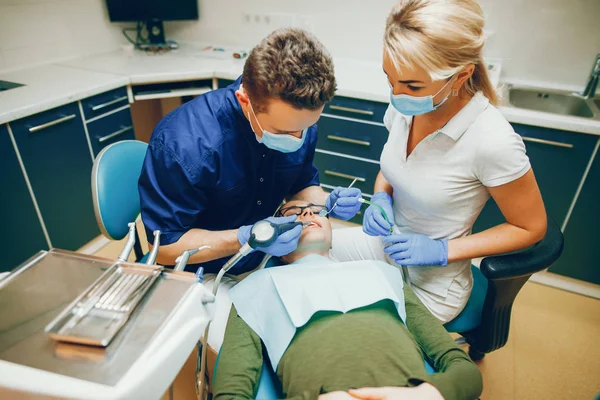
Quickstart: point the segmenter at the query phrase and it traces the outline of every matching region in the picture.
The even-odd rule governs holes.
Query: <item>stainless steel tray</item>
[[[106,347],[128,320],[139,303],[160,274],[163,268],[159,266],[143,266],[114,264],[109,268],[44,329],[52,339],[63,342]]]
[[[71,304],[108,269],[115,265],[116,261],[55,249],[40,252],[25,262],[8,276],[0,281],[0,360],[106,385],[114,386],[151,344],[153,339],[170,320],[171,316],[198,284],[195,275],[188,273],[162,272],[133,311],[128,320],[107,347],[92,346],[54,341],[43,329]],[[120,262],[120,267],[145,268],[145,265]]]

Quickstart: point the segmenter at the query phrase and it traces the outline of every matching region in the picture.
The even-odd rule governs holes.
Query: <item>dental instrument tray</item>
[[[45,330],[51,338],[57,341],[96,346],[106,347],[127,322],[137,306],[162,272],[163,267],[156,265],[134,265],[122,263],[116,263],[111,266],[95,281],[85,290],[48,325]]]

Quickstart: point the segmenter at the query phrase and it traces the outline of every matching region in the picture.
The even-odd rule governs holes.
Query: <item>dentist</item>
[[[328,196],[319,185],[318,172],[313,162],[317,138],[316,124],[326,103],[333,97],[336,89],[333,61],[321,43],[304,31],[296,29],[284,29],[273,32],[250,52],[241,77],[229,87],[205,94],[171,112],[156,126],[151,139],[139,182],[142,217],[148,240],[152,244],[153,231],[158,229],[162,232],[157,262],[164,265],[173,265],[182,251],[204,245],[212,247],[192,256],[186,270],[196,271],[201,264],[207,273],[214,273],[249,239],[251,226],[257,221],[272,216],[284,198],[302,199],[331,207],[338,200],[333,216],[348,220],[360,209],[360,191],[338,188]],[[296,248],[301,231],[301,226],[282,234],[274,244],[260,251],[277,256],[287,254]],[[244,273],[257,267],[264,255],[257,251],[242,260],[231,273]],[[270,218],[276,222],[288,222],[289,218]]]
[[[473,283],[470,265],[472,258],[514,251],[531,245],[543,238],[547,221],[543,201],[522,140],[494,105],[497,99],[482,57],[484,14],[475,0],[401,0],[390,12],[385,29],[383,67],[390,86],[391,103],[383,120],[390,133],[380,158],[381,170],[376,181],[372,201],[382,207],[394,225],[394,234],[389,233],[390,226],[377,206],[370,206],[365,213],[363,228],[334,231],[332,255],[340,261],[374,258],[405,266],[405,277],[418,297],[441,322],[446,323],[456,317],[468,302]],[[506,219],[506,223],[472,235],[473,224],[491,195]]]
[[[248,241],[252,224],[264,218],[278,223],[295,221],[295,217],[271,217],[284,199],[291,198],[327,205],[329,209],[338,201],[332,215],[343,220],[352,218],[360,208],[358,189],[337,188],[328,196],[319,185],[318,172],[313,162],[317,138],[316,124],[326,103],[334,96],[336,85],[332,59],[322,45],[306,32],[296,29],[282,29],[274,32],[259,43],[250,53],[240,78],[228,87],[210,92],[183,105],[166,116],[156,127],[151,138],[139,182],[141,213],[148,240],[152,243],[152,232],[158,229],[162,233],[157,262],[163,265],[173,265],[182,251],[207,245],[212,247],[191,257],[186,269],[193,272],[202,267],[206,273],[204,282],[210,290],[215,276],[226,260]],[[279,236],[275,243],[242,259],[230,273],[238,275],[257,268],[266,253],[277,256],[288,254],[296,249],[302,228],[297,227]],[[224,277],[218,293],[208,343],[215,352],[220,348],[231,303],[227,292],[244,275]]]

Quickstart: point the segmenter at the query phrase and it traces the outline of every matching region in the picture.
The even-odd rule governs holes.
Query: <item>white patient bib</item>
[[[306,324],[314,314],[320,311],[335,311],[345,313],[387,299],[395,302],[400,319],[405,323],[406,317],[402,275],[400,269],[383,262],[369,260],[335,263],[321,256],[308,256],[296,263],[288,266],[264,269],[253,273],[230,290],[230,296],[238,314],[262,340],[267,350],[272,365],[275,371],[280,360],[295,335],[296,329]]]

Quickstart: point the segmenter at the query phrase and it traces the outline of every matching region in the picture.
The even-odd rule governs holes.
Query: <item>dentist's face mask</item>
[[[429,95],[420,97],[412,96],[406,94],[394,95],[393,92],[393,87],[390,87],[390,96],[393,107],[403,115],[412,116],[425,114],[435,110],[445,103],[449,97],[451,92],[440,102],[435,106],[432,99],[439,94],[452,80],[451,78],[438,92],[433,95]]]
[[[306,138],[308,128],[304,129],[300,138],[287,134],[277,134],[271,133],[263,129],[258,120],[250,102],[249,105],[255,120],[262,132],[262,137],[259,138],[255,133],[256,140],[271,149],[285,153],[295,152],[301,148]],[[250,120],[250,112],[248,112],[248,117]]]

